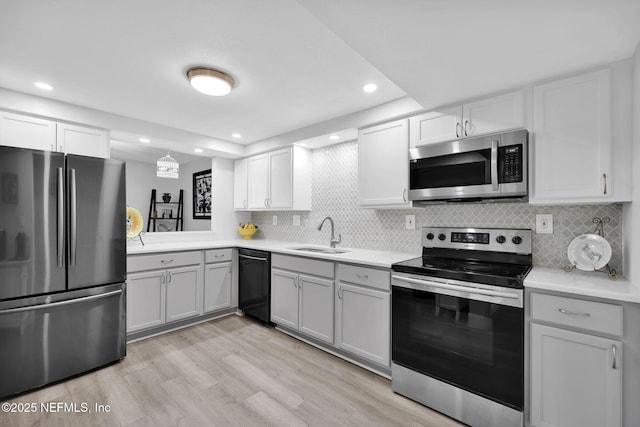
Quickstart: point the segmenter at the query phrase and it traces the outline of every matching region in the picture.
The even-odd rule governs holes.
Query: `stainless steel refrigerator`
[[[125,300],[126,258],[125,224],[126,220],[125,183],[125,164],[119,161],[0,146],[0,398],[9,396],[87,371],[123,358],[126,353],[126,319]]]

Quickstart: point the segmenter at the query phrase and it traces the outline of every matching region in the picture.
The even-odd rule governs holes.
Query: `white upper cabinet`
[[[514,92],[483,99],[456,106],[431,111],[411,118],[411,146],[416,147],[441,142],[493,133],[525,127],[524,90],[519,90]]]
[[[56,144],[56,123],[52,121],[0,111],[0,145],[10,146],[33,149],[55,151],[57,147]]]
[[[249,210],[311,210],[311,158],[309,150],[295,146],[251,157],[247,161],[247,205]]]
[[[359,130],[358,147],[358,181],[359,205],[368,208],[390,208],[409,207],[413,204],[408,200],[409,180],[409,164],[408,153],[409,143],[408,120],[404,119]]]
[[[75,154],[95,157],[110,158],[109,135],[107,130],[55,122],[54,121],[6,112],[0,112],[0,145],[13,146],[34,149],[63,152],[69,154]]]
[[[75,154],[87,156],[106,158],[110,158],[109,134],[106,130],[67,124],[57,123],[57,137],[58,151],[62,151],[68,154]]]
[[[244,210],[248,209],[248,181],[247,177],[248,169],[248,159],[246,158],[235,160],[234,165],[234,210]]]
[[[535,86],[533,96],[533,169],[531,203],[570,203],[609,202],[630,200],[624,185],[617,186],[618,180],[624,180],[630,173],[630,167],[613,164],[614,145],[612,131],[612,83],[610,68]]]

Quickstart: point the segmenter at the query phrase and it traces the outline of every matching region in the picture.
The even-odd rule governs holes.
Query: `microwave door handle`
[[[498,140],[493,140],[491,143],[491,175],[492,191],[499,191],[498,172]]]

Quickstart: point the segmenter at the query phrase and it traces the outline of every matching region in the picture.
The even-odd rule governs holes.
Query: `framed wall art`
[[[193,174],[193,219],[211,219],[212,207],[212,196],[211,192],[212,184],[212,172],[210,168],[209,170],[200,171]]]

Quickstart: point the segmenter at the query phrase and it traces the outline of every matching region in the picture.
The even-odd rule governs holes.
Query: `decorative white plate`
[[[595,234],[583,234],[573,239],[568,247],[567,254],[570,261],[576,268],[585,271],[592,271],[601,269],[608,263],[611,257],[611,247],[608,241],[599,235]]]

